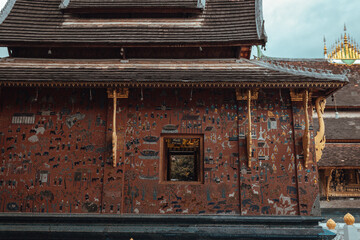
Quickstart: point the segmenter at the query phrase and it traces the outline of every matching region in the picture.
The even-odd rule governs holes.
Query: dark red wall
[[[0,126],[1,162],[0,183],[0,210],[4,212],[10,211],[59,212],[81,212],[171,214],[203,214],[282,215],[317,215],[318,177],[316,164],[311,164],[306,170],[303,166],[301,139],[304,124],[303,119],[304,111],[300,103],[290,103],[288,90],[270,90],[260,91],[258,100],[252,105],[253,141],[253,154],[252,169],[247,168],[244,135],[247,131],[247,101],[236,101],[235,91],[231,89],[194,89],[191,94],[191,89],[143,89],[143,102],[140,89],[130,89],[129,99],[118,99],[117,118],[118,154],[121,158],[116,168],[112,167],[111,151],[112,115],[112,99],[108,99],[104,89],[79,89],[39,89],[36,102],[36,88],[4,88],[1,93]],[[148,149],[160,151],[160,141],[151,144],[143,139],[148,135],[160,137],[161,133],[168,133],[165,126],[175,126],[174,132],[204,134],[204,184],[159,184],[160,155],[151,158],[143,157],[141,152]],[[16,113],[35,113],[35,124],[12,124],[12,116]]]

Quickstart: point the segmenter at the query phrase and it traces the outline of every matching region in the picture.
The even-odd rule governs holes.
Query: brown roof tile
[[[253,44],[264,44],[266,37],[263,33],[260,0],[243,0],[239,1],[229,0],[207,0],[205,10],[196,18],[182,19],[80,19],[71,14],[63,13],[59,7],[61,0],[47,0],[39,1],[17,0],[10,13],[0,27],[0,44],[7,45],[12,43],[25,44],[33,43],[48,45],[52,44],[91,45],[140,45],[157,44],[161,45],[192,44],[242,43]]]
[[[318,166],[321,167],[360,167],[360,143],[354,144],[353,144],[328,143],[330,144],[326,144],[321,160],[318,162]]]
[[[217,84],[217,86],[228,83],[249,83],[261,85],[262,83],[272,83],[277,84],[293,82],[297,87],[306,82],[317,83],[335,83],[346,84],[346,77],[335,75],[329,76],[318,74],[308,74],[300,72],[296,74],[256,61],[250,61],[243,58],[241,61],[229,60],[130,60],[126,63],[119,60],[72,60],[50,59],[45,60],[37,59],[18,59],[8,58],[0,61],[0,83],[9,85],[19,82],[42,82],[46,83],[67,82],[74,82],[85,83],[89,82],[104,83],[121,83],[129,85],[135,85],[138,83],[175,83],[179,82],[188,84],[211,83]]]
[[[341,140],[347,140],[345,139],[354,140],[360,140],[360,118],[341,118],[337,119],[333,118],[324,118],[325,126],[325,133],[326,139]],[[318,120],[314,118],[314,129],[318,129]]]

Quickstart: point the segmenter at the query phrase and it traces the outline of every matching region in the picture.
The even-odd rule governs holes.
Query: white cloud
[[[0,0],[0,10],[3,8],[7,1],[8,0]]]

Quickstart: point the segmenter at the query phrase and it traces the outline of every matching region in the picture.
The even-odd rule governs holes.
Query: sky
[[[359,22],[360,0],[263,0],[263,7],[265,23],[265,27],[268,37],[268,42],[264,54],[268,56],[277,57],[300,58],[323,58],[323,38],[326,37],[328,49],[344,32],[344,24],[346,24],[348,32],[351,36],[355,38],[356,42],[360,44],[360,27]]]
[[[360,24],[358,24],[358,17],[360,9],[360,0],[263,0],[263,8],[265,23],[265,29],[267,33],[268,40],[264,54],[273,57],[296,58],[323,58],[323,38],[326,37],[328,48],[343,34],[345,23],[348,31],[360,45]],[[4,48],[0,48],[0,56],[6,56],[8,51]],[[0,0],[0,9],[5,4],[6,0]],[[253,55],[258,54],[254,50]]]

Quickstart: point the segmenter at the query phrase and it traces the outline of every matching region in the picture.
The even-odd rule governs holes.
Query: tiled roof
[[[360,167],[360,143],[354,144],[327,143],[325,147],[321,160],[318,162],[318,166],[321,167]]]
[[[161,0],[62,0],[64,8],[81,8],[104,7],[138,7],[142,8],[147,7],[184,7],[193,8],[198,6],[198,0],[165,0],[167,1]]]
[[[355,140],[360,140],[360,118],[341,118],[337,119],[333,118],[324,118],[325,126],[325,133],[326,139],[341,140],[347,139],[352,140],[357,139]],[[314,118],[314,129],[318,129],[318,120]],[[360,154],[359,157],[360,159]]]
[[[264,34],[261,7],[261,0],[243,0],[239,1],[229,0],[207,0],[205,9],[196,18],[152,19],[89,19],[63,12],[60,8],[61,0],[45,0],[39,1],[17,0],[10,13],[0,26],[0,44],[7,46],[11,44],[23,45],[31,43],[46,46],[64,44],[69,44],[74,47],[84,44],[88,46],[111,45],[121,46],[136,45],[149,45],[153,44],[164,45],[192,44],[199,45],[226,43],[231,44],[265,44],[266,38]],[[1,19],[9,11],[2,13]]]
[[[64,82],[67,83],[96,83],[97,85],[114,83],[129,86],[137,86],[144,83],[169,84],[175,84],[180,83],[184,85],[190,84],[195,85],[203,83],[214,84],[210,86],[216,86],[231,87],[246,83],[248,87],[254,87],[258,86],[269,87],[279,87],[283,84],[290,85],[294,87],[305,87],[305,84],[311,84],[311,87],[324,87],[324,84],[333,84],[332,87],[336,88],[347,83],[346,77],[339,75],[330,75],[291,71],[275,67],[255,60],[253,61],[242,59],[238,61],[230,59],[226,60],[132,60],[126,62],[118,60],[79,60],[43,59],[18,59],[8,58],[0,61],[0,84],[5,85],[14,85],[25,82],[56,83]]]
[[[360,65],[356,64],[357,65],[336,64],[330,63],[324,59],[298,59],[276,58],[267,57],[263,60],[269,61],[273,63],[280,64],[285,64],[298,67],[305,68],[310,68],[325,71],[329,70],[335,74],[346,73],[348,77],[350,83],[335,93],[335,100],[334,102],[330,96],[327,100],[327,106],[334,106],[336,101],[337,107],[347,106],[354,107],[360,107]]]

